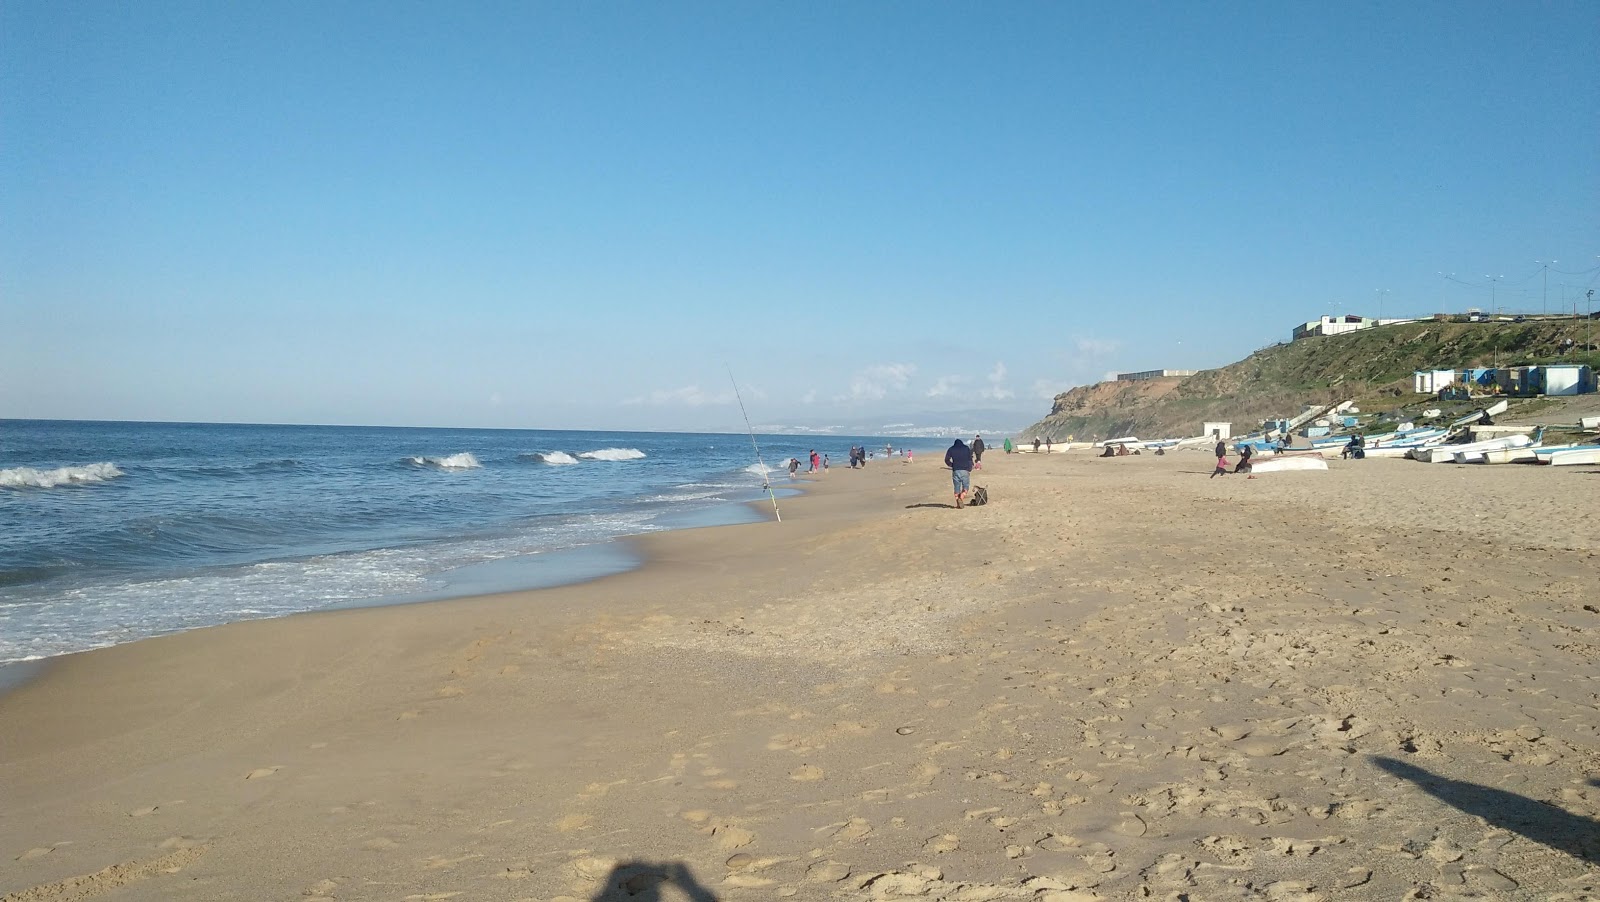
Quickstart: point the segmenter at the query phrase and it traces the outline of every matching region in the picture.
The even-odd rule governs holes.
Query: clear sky
[[[1326,313],[1405,315],[1496,305],[1531,312],[1582,302],[1600,267],[1600,3],[1095,3],[155,2],[0,2],[0,416],[312,423],[741,430],[729,367],[756,423],[809,423],[959,408],[1012,408],[1025,423],[1048,412],[1053,393],[1119,370],[1217,367],[1288,336],[1293,325]]]

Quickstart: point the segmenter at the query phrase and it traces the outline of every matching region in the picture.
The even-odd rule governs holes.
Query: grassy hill
[[[1578,319],[1514,323],[1422,322],[1387,326],[1341,335],[1309,338],[1267,347],[1236,363],[1192,375],[1139,383],[1110,382],[1076,388],[1057,396],[1050,414],[1021,434],[1063,439],[1070,434],[1080,440],[1132,434],[1148,437],[1197,435],[1204,420],[1232,421],[1235,433],[1247,432],[1263,419],[1296,414],[1307,404],[1353,400],[1366,413],[1429,405],[1432,398],[1412,393],[1412,372],[1419,370],[1566,362],[1600,365],[1600,353],[1582,350],[1590,334],[1600,343],[1600,324]]]

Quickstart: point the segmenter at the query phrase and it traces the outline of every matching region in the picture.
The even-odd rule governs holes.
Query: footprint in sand
[[[957,851],[960,846],[960,838],[954,834],[944,834],[932,837],[925,841],[923,845],[924,850],[934,854],[939,854]]]
[[[801,782],[810,782],[824,779],[826,773],[822,768],[809,764],[804,764],[789,773],[789,778],[794,781]]]
[[[851,868],[846,864],[832,860],[822,860],[814,863],[807,868],[806,879],[811,882],[820,883],[832,883],[842,881],[851,875]]]
[[[485,857],[481,854],[475,853],[469,853],[458,857],[431,856],[418,862],[426,870],[448,870],[463,862]]]
[[[592,819],[589,815],[575,814],[568,814],[557,821],[555,826],[559,833],[570,833],[585,829],[591,826]]]
[[[864,838],[873,832],[873,827],[866,819],[859,817],[851,817],[847,822],[837,825],[830,825],[837,828],[827,835],[831,837],[846,840],[855,840]]]
[[[729,824],[722,824],[711,828],[711,834],[721,849],[730,850],[741,848],[748,845],[754,841],[755,836],[753,832],[744,828]]]
[[[284,767],[279,765],[254,769],[243,778],[246,780],[260,779],[273,775]]]

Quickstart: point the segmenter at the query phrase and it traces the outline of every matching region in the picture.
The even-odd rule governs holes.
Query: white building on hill
[[[1342,334],[1372,327],[1377,324],[1376,320],[1356,315],[1347,315],[1343,317],[1325,316],[1317,320],[1298,325],[1293,329],[1292,340],[1298,340],[1307,337]]]

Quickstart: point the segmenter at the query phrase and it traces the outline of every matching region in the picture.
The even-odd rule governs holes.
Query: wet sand
[[[1100,460],[1090,452],[1007,456],[990,451],[975,479],[994,499],[984,508],[953,510],[947,473],[931,458],[832,470],[807,497],[784,502],[785,521],[659,534],[636,541],[646,567],[578,586],[404,607],[340,611],[232,625],[68,657],[0,702],[0,900],[351,900],[894,899],[1588,899],[1600,892],[1600,532],[1600,471],[1590,468],[1425,466],[1408,461],[1330,461],[1330,471],[1206,479],[1213,461],[1201,451]]]

